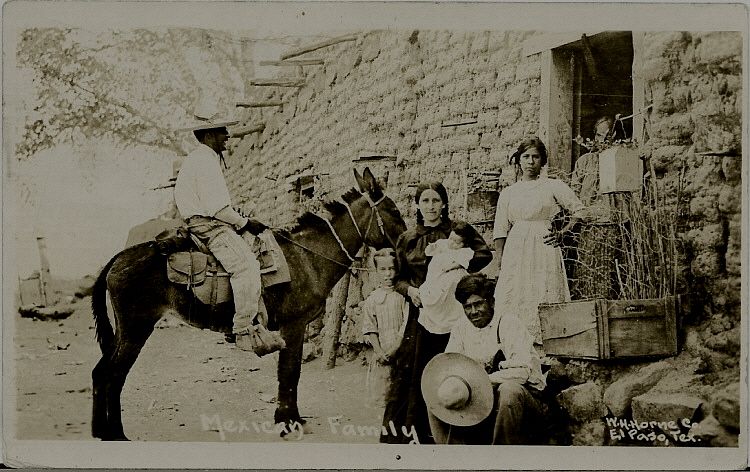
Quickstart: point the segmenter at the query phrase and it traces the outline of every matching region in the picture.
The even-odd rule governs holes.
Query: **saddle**
[[[168,256],[166,269],[168,280],[173,283],[186,286],[201,303],[213,306],[233,300],[230,282],[230,275],[202,242],[195,238],[183,227],[176,230],[163,233],[156,237],[156,242]],[[291,281],[289,269],[285,258],[271,231],[267,229],[257,237],[251,246],[261,266],[261,280],[263,288]],[[189,244],[174,244],[175,238],[188,238]],[[177,247],[184,249],[175,251],[168,249]]]

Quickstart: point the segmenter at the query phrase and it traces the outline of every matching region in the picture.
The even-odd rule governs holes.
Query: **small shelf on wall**
[[[279,67],[288,66],[297,67],[317,65],[324,65],[324,60],[319,58],[314,59],[290,60],[261,60],[259,63],[260,66],[275,66]]]
[[[236,107],[253,108],[274,107],[283,106],[286,102],[279,100],[255,101],[248,100],[246,101],[240,101],[235,103]]]
[[[247,83],[252,86],[267,87],[275,86],[278,87],[301,87],[305,85],[305,81],[301,79],[291,79],[277,78],[273,79],[261,78],[251,78],[253,79],[248,79]]]
[[[478,120],[475,118],[466,118],[460,119],[452,120],[441,122],[441,128],[450,128],[464,126],[473,125],[478,123]]]
[[[359,38],[359,34],[347,34],[349,35],[344,35],[301,47],[287,52],[281,55],[280,60],[283,61],[287,61],[292,58],[311,52],[338,44],[344,42],[355,41]]]
[[[390,161],[394,162],[397,160],[397,156],[392,154],[379,152],[363,152],[357,157],[351,161],[355,163],[364,162],[369,162]]]

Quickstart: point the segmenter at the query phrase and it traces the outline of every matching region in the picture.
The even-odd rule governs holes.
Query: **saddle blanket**
[[[167,276],[170,281],[177,284],[186,285],[202,303],[212,305],[232,301],[232,293],[229,275],[215,257],[209,253],[196,251],[177,251],[168,256],[167,265]],[[261,266],[261,280],[263,288],[286,282],[291,280],[288,264],[271,230],[266,230],[257,237],[252,239],[250,243]]]

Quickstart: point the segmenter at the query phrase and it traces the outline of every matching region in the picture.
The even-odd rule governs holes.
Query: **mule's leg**
[[[299,414],[297,404],[297,391],[301,370],[301,363],[305,324],[301,323],[291,323],[281,326],[281,334],[286,343],[286,347],[280,351],[277,372],[279,386],[278,395],[278,405],[274,417],[276,423],[284,423],[288,426],[292,426],[297,421],[300,425],[304,423]]]
[[[108,364],[109,374],[106,385],[107,430],[105,440],[128,440],[123,431],[121,412],[121,394],[128,373],[135,362],[142,348],[153,330],[153,326],[137,326],[137,332],[127,333],[128,339],[118,340],[117,347]],[[147,322],[141,318],[139,322]]]
[[[109,355],[103,355],[95,367],[92,372],[92,400],[93,404],[92,411],[92,415],[91,432],[93,437],[103,439],[106,434],[108,429],[107,410],[107,401],[106,388],[108,369],[108,361]]]

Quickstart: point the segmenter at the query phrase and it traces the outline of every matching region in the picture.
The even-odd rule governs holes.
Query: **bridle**
[[[395,242],[385,230],[385,226],[381,215],[377,207],[383,202],[386,197],[384,195],[376,201],[373,201],[366,192],[363,196],[368,203],[371,209],[371,212],[367,227],[364,234],[360,231],[359,227],[349,205],[344,202],[355,228],[362,241],[363,245],[366,242],[365,237],[369,232],[374,218],[377,223],[380,232],[391,244],[395,249]]]
[[[395,243],[385,230],[383,219],[378,209],[378,205],[384,201],[385,195],[381,196],[377,201],[373,201],[368,193],[363,193],[362,195],[369,205],[371,210],[366,229],[363,234],[350,206],[346,201],[342,201],[347,210],[353,225],[360,239],[362,244],[366,244],[366,237],[369,233],[373,220],[376,221],[381,234],[395,247]],[[341,239],[335,230],[330,220],[325,219],[335,239],[350,262],[355,262],[355,260],[345,247]]]

